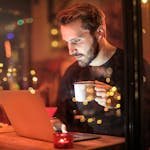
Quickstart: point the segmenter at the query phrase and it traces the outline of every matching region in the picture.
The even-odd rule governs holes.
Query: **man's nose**
[[[77,51],[74,45],[69,43],[68,42],[69,55],[74,55],[76,52]]]

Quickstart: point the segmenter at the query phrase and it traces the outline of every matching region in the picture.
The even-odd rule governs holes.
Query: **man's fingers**
[[[106,92],[104,91],[105,92],[99,91],[101,92],[96,92],[96,96],[103,98],[107,98],[108,97]]]
[[[102,89],[108,90],[112,87],[111,86],[105,83],[101,82],[99,83],[95,83],[95,90]]]
[[[62,133],[67,133],[67,129],[65,124],[63,124],[62,123],[61,128]]]
[[[98,104],[104,107],[106,107],[106,99],[104,98],[96,97],[95,100]]]
[[[98,92],[106,92],[107,90],[105,88],[99,87],[95,87],[95,91]]]

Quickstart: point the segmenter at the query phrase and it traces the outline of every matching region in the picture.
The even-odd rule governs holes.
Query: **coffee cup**
[[[75,82],[74,85],[75,99],[77,102],[82,102],[89,101],[87,102],[94,100],[95,98],[95,89],[94,91],[95,86],[94,81],[77,81],[79,82]]]

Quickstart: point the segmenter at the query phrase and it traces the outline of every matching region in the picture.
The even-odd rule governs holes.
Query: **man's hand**
[[[96,96],[95,101],[100,105],[104,107],[106,107],[110,109],[117,108],[121,107],[120,106],[119,101],[121,98],[121,97],[116,87],[115,86],[111,86],[105,83],[97,81],[95,81],[95,86]]]
[[[50,119],[50,123],[51,122],[53,126],[53,130],[56,132],[58,132],[67,133],[67,129],[65,124],[61,122],[58,118],[53,117],[53,118]]]

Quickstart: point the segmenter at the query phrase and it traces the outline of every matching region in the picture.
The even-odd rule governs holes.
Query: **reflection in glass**
[[[144,64],[144,69],[145,75],[143,77],[144,86],[143,87],[143,98],[141,103],[142,113],[141,111],[142,119],[142,125],[143,137],[143,141],[145,148],[146,149],[150,148],[150,116],[149,118],[150,110],[150,54],[149,49],[150,43],[149,45],[150,37],[150,1],[148,0],[143,0],[141,1],[142,19],[142,30],[143,36],[143,57],[145,61]]]

